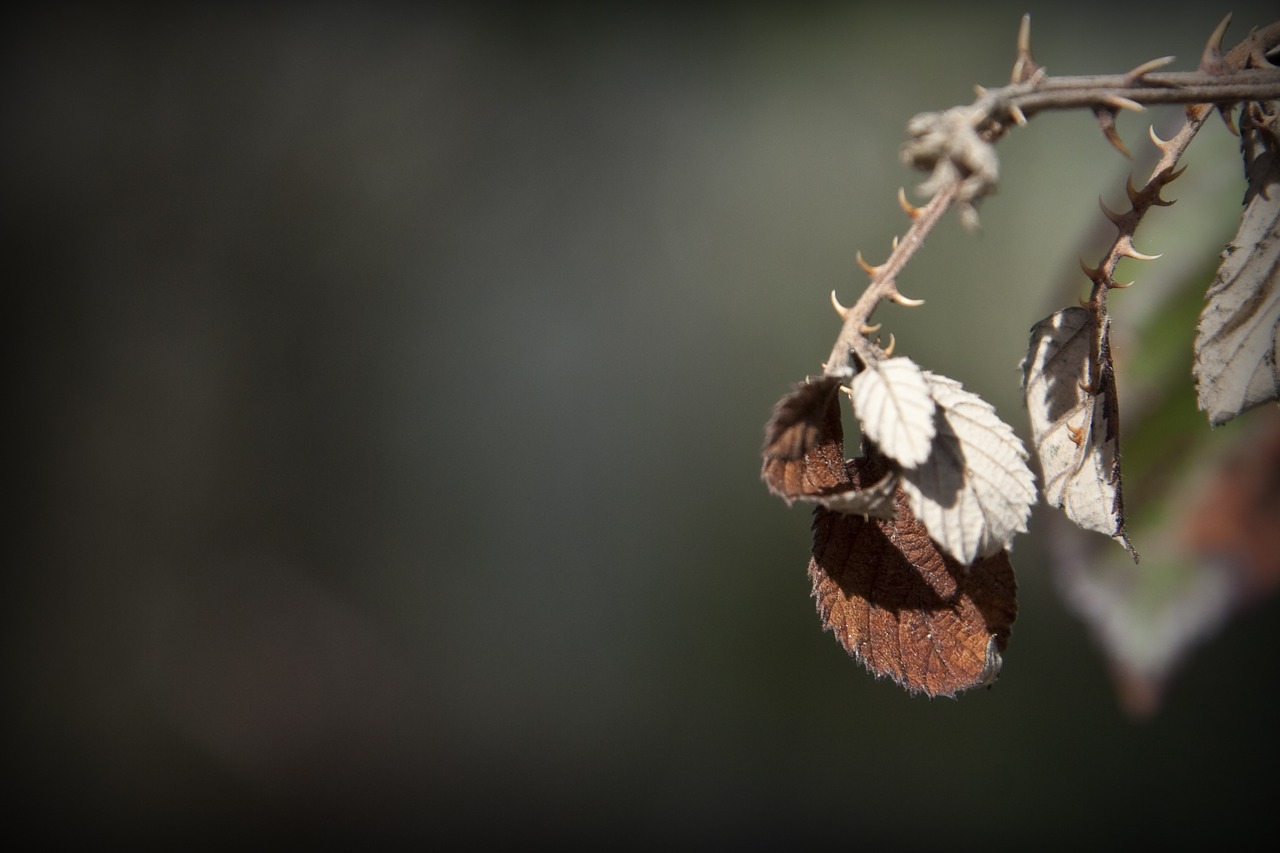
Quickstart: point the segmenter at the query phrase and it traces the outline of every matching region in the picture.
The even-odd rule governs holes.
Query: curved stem
[[[876,267],[870,283],[854,305],[845,312],[843,325],[824,367],[824,376],[846,376],[850,373],[852,355],[856,354],[863,364],[879,357],[878,348],[867,339],[863,331],[880,301],[899,295],[896,286],[896,276],[922,245],[925,237],[936,225],[943,215],[956,199],[960,181],[954,181],[940,189],[927,204],[915,210],[912,223],[885,262]]]

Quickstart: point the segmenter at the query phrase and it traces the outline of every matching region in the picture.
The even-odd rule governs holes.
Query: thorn
[[[975,84],[974,89],[976,96],[980,98],[986,95],[989,90],[985,87],[979,84]]]
[[[1232,17],[1229,12],[1211,34],[1203,51],[1200,64],[1200,70],[1211,73],[1225,70],[1225,65],[1221,50],[1223,38]]]
[[[846,319],[850,310],[849,308],[842,305],[837,298],[836,292],[833,288],[831,292],[831,302],[836,312],[842,319]]]
[[[1127,178],[1126,185],[1126,193],[1132,205],[1137,208],[1140,198],[1140,192],[1134,188],[1132,181],[1132,177],[1131,175]]]
[[[1121,284],[1119,283],[1113,283],[1110,287],[1110,289],[1126,289],[1130,287],[1136,282],[1133,281]]]
[[[1138,102],[1128,98],[1112,94],[1104,94],[1099,96],[1101,101],[1114,109],[1128,110],[1138,112],[1144,112],[1146,108]]]
[[[900,187],[898,191],[898,200],[901,207],[908,216],[913,219],[917,218],[920,214],[920,209],[910,204],[906,197],[904,188]]]
[[[1083,259],[1079,259],[1079,263],[1081,268],[1085,275],[1092,281],[1097,282],[1101,280],[1101,268],[1094,268],[1087,265]]]
[[[886,358],[890,357],[895,348],[896,342],[894,335],[890,332],[890,338],[888,346],[884,348],[883,352]]]
[[[1233,107],[1229,105],[1218,104],[1218,111],[1228,129],[1234,136],[1239,137],[1240,133],[1235,123],[1233,116]]]
[[[1131,158],[1131,154],[1123,142],[1117,131],[1114,110],[1106,108],[1095,108],[1094,112],[1103,133],[1108,142],[1127,158]]]
[[[1086,310],[1091,309],[1091,305],[1090,301],[1083,298],[1079,298],[1078,301],[1080,306]]]
[[[1165,207],[1172,206],[1177,200],[1166,200],[1159,195],[1164,186],[1175,180],[1183,174],[1186,170],[1187,166],[1183,167],[1161,175],[1157,175],[1153,180],[1159,180],[1159,184],[1153,199],[1150,202],[1151,205]]]
[[[1020,22],[1016,45],[1016,57],[1011,74],[1011,83],[1034,82],[1035,74],[1040,70],[1032,57],[1030,45],[1030,14],[1024,14]]]
[[[1069,422],[1065,424],[1068,434],[1069,440],[1078,447],[1083,446],[1084,436],[1084,427],[1083,423],[1080,427],[1072,427]]]
[[[876,325],[872,326],[864,324],[860,327],[860,332],[865,335],[873,334],[880,329],[882,325],[881,323],[877,323]]]
[[[895,289],[887,297],[894,302],[905,307],[917,307],[924,304],[926,300],[920,299],[914,299],[906,297]]]
[[[1080,381],[1077,386],[1084,392],[1090,395],[1096,395],[1097,391],[1097,385]],[[1079,431],[1083,432],[1083,423]]]
[[[856,254],[856,262],[868,275],[874,278],[879,273],[880,267],[872,265],[866,262],[862,256],[860,250]]]
[[[1115,225],[1119,228],[1126,215],[1115,212],[1108,207],[1103,199],[1099,197],[1098,201],[1101,209],[1105,216]]]
[[[1159,58],[1150,60],[1141,64],[1130,71],[1124,76],[1129,83],[1135,83],[1147,74],[1159,69],[1167,66],[1175,60],[1175,56],[1165,56]]]
[[[1019,126],[1024,126],[1029,122],[1021,108],[1016,105],[1010,105],[1009,110],[1010,114],[1015,123]]]
[[[1167,151],[1167,150],[1172,141],[1162,140],[1156,133],[1153,125],[1149,125],[1149,136],[1155,146],[1163,152]]]
[[[1130,245],[1121,251],[1123,255],[1130,258],[1141,261],[1153,261],[1163,256],[1162,254],[1152,255],[1145,254],[1138,251]]]

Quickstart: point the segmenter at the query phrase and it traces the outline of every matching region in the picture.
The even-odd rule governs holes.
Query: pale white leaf
[[[916,468],[902,470],[902,489],[907,493],[913,512],[920,518],[936,543],[965,566],[1006,549],[1015,534],[1027,530],[1026,523],[1036,496],[1034,477],[1026,463],[1028,453],[1010,426],[1000,419],[992,406],[954,380],[922,370],[936,408],[936,432],[929,457]]]
[[[1243,213],[1238,232],[1222,254],[1222,263],[1206,295],[1207,302],[1198,321],[1193,372],[1197,383],[1199,409],[1206,412],[1212,425],[1219,426],[1254,406],[1280,398],[1280,281],[1280,186],[1273,182],[1266,193],[1254,192]]]
[[[873,441],[884,455],[907,467],[917,466],[928,457],[935,432],[934,414],[935,406],[920,368],[908,358],[896,357],[870,364],[853,378],[850,384],[850,393],[854,411],[865,435]]]
[[[1091,357],[1095,333],[1090,312],[1074,306],[1055,313],[1032,328],[1028,353],[1023,363],[1025,396],[1034,445],[1042,470],[1045,502],[1060,508],[1080,527],[1107,534],[1131,549],[1125,531],[1120,483],[1118,427],[1113,384],[1109,377],[1092,375]],[[1109,361],[1105,323],[1100,347],[1103,363]]]

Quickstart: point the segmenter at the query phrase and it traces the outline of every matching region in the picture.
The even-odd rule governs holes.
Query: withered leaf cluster
[[[853,376],[847,389],[842,378],[825,376],[800,384],[777,404],[766,428],[762,475],[769,489],[787,500],[815,504],[814,543],[809,569],[820,617],[844,648],[876,675],[890,677],[911,692],[948,696],[996,680],[1016,611],[1016,587],[1007,550],[1013,535],[1023,530],[1036,492],[1022,444],[988,404],[953,381],[922,370],[901,356],[868,366]],[[844,454],[840,391],[847,390],[863,433],[863,456],[846,461]]]
[[[878,303],[921,306],[898,289],[898,275],[946,210],[955,208],[965,224],[977,224],[976,202],[993,192],[1000,175],[994,143],[1039,111],[1090,108],[1110,141],[1127,156],[1115,122],[1116,113],[1158,103],[1185,104],[1185,123],[1168,141],[1150,132],[1159,156],[1144,182],[1127,184],[1128,209],[1102,208],[1117,233],[1096,266],[1081,264],[1091,285],[1088,298],[1035,324],[1022,365],[1024,395],[1046,500],[1080,528],[1101,533],[1127,548],[1126,565],[1138,572],[1126,524],[1121,472],[1119,395],[1111,346],[1108,292],[1129,287],[1113,278],[1121,260],[1156,260],[1135,248],[1135,232],[1150,209],[1174,203],[1161,194],[1184,170],[1177,165],[1190,142],[1216,110],[1241,138],[1249,189],[1239,231],[1206,295],[1194,349],[1198,404],[1215,427],[1280,395],[1280,74],[1270,58],[1280,43],[1280,21],[1254,31],[1227,54],[1220,49],[1230,15],[1212,33],[1196,73],[1164,72],[1172,57],[1151,60],[1122,75],[1051,77],[1031,56],[1028,17],[1019,30],[1017,57],[1009,86],[979,90],[974,104],[912,118],[902,160],[931,174],[921,189],[930,201],[918,208],[898,199],[912,223],[883,264],[857,263],[872,278],[861,298],[847,309],[831,294],[843,324],[821,376],[798,385],[777,404],[766,427],[762,476],[772,493],[813,506],[812,591],[825,627],[876,676],[888,676],[911,692],[949,696],[996,679],[1016,613],[1016,589],[1008,552],[1014,535],[1023,531],[1037,493],[1024,446],[989,404],[954,381],[925,370],[869,337],[881,327],[869,320]],[[1108,591],[1096,599],[1081,593],[1101,622],[1113,627],[1134,623]],[[845,459],[840,395],[847,394],[862,438],[858,458]],[[1076,591],[1162,586],[1160,576],[1143,568],[1138,582],[1095,583],[1082,572]],[[1138,654],[1136,671],[1158,672],[1162,657]],[[1157,563],[1171,564],[1158,545],[1153,550]],[[1195,631],[1165,631],[1185,642]],[[1143,648],[1144,628],[1131,648]]]

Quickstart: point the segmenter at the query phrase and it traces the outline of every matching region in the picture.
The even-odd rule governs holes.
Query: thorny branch
[[[1030,116],[1047,110],[1089,108],[1094,112],[1108,141],[1128,155],[1115,130],[1115,114],[1122,109],[1140,111],[1150,104],[1188,104],[1188,118],[1181,131],[1167,142],[1151,135],[1162,154],[1150,178],[1140,190],[1128,187],[1132,208],[1122,215],[1103,209],[1117,227],[1118,236],[1097,268],[1084,267],[1094,284],[1088,305],[1097,319],[1105,316],[1106,291],[1118,286],[1111,277],[1121,257],[1150,259],[1133,249],[1132,234],[1148,209],[1170,203],[1160,198],[1160,189],[1182,173],[1173,168],[1215,106],[1234,130],[1229,114],[1233,104],[1280,100],[1280,71],[1267,57],[1280,43],[1280,21],[1254,31],[1224,56],[1220,42],[1230,21],[1229,14],[1211,35],[1196,72],[1155,73],[1173,60],[1168,56],[1145,63],[1125,74],[1052,78],[1031,58],[1028,16],[1023,18],[1018,38],[1018,50],[1009,86],[979,91],[975,102],[939,113],[920,113],[908,123],[909,140],[902,149],[903,162],[932,173],[920,189],[932,199],[920,208],[911,206],[900,192],[899,200],[913,222],[884,263],[874,266],[857,259],[872,281],[852,307],[843,308],[832,293],[832,301],[844,322],[824,369],[826,376],[847,377],[853,370],[852,357],[863,363],[888,356],[894,343],[883,349],[866,337],[880,328],[868,323],[874,310],[885,298],[910,307],[923,301],[905,298],[897,288],[896,277],[949,207],[958,206],[962,220],[969,228],[978,224],[973,202],[994,190],[999,168],[993,145],[1012,127],[1025,124]]]

